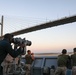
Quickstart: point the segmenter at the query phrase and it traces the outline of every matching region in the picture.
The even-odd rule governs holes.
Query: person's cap
[[[75,51],[73,52],[76,52],[76,48],[72,49]]]
[[[14,37],[14,35],[9,33],[8,33],[4,35],[4,38],[9,38]]]
[[[29,50],[26,52],[30,52],[30,50]]]
[[[65,50],[64,48],[62,51],[63,54],[66,54],[67,52],[66,48]]]

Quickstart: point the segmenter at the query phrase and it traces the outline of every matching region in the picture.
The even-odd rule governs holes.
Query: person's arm
[[[71,66],[73,66],[73,55],[71,55]]]
[[[68,54],[67,66],[67,68],[71,69],[71,63],[72,65],[71,61],[71,58]]]
[[[34,60],[35,59],[34,54],[33,52],[31,55],[32,60]]]
[[[15,58],[19,55],[23,53],[23,48],[21,47],[16,50],[12,49],[12,47],[9,42],[6,46],[6,50],[11,56]]]

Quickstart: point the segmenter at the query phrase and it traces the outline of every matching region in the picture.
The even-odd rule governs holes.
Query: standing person
[[[57,62],[58,66],[55,72],[55,75],[66,75],[67,65],[68,67],[68,62],[70,59],[69,55],[65,55],[67,54],[67,50],[65,49],[63,49],[62,52],[63,53],[58,56],[58,61]]]
[[[34,57],[34,53],[30,53],[32,52],[29,50],[28,50],[26,55],[25,58],[26,62],[25,66],[26,70],[26,75],[30,75],[31,65],[35,58]]]
[[[11,34],[7,33],[6,35],[5,33],[3,40],[0,41],[0,75],[3,75],[3,70],[2,72],[3,67],[1,65],[5,58],[6,58],[7,54],[10,54],[13,58],[17,58],[16,57],[24,52],[23,47],[25,47],[24,43],[23,45],[22,43],[19,48],[15,50],[15,49],[12,48],[11,44],[14,36]]]
[[[74,52],[71,56],[72,64],[72,75],[76,75],[76,48],[74,48],[73,51]]]

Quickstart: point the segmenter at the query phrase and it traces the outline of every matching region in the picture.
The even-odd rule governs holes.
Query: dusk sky
[[[37,25],[51,21],[52,21],[66,17],[70,17],[71,16],[76,15],[76,0],[0,0],[0,19],[3,14],[4,18],[4,27],[3,34],[8,33],[9,33],[19,30],[29,27],[36,25]],[[47,53],[56,52],[54,53],[58,52],[62,52],[60,51],[64,48],[67,49],[68,52],[73,52],[73,48],[76,47],[76,22],[72,22],[74,23],[69,23],[67,24],[54,27],[44,29],[27,33],[20,35],[14,37],[19,37],[24,38],[24,36],[27,40],[31,40],[32,41],[32,45],[29,47],[26,48],[29,49],[33,52],[36,53],[45,53],[45,52]]]

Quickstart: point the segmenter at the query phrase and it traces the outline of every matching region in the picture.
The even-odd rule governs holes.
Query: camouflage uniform
[[[26,71],[26,75],[30,75],[31,65],[33,61],[31,55],[27,54],[25,57],[26,61],[25,67]]]
[[[69,57],[69,55],[62,54],[58,56],[58,62],[57,60],[58,66],[55,72],[55,75],[66,75],[67,68],[67,64]]]
[[[75,53],[71,55],[72,65],[72,75],[76,75],[76,53]]]

